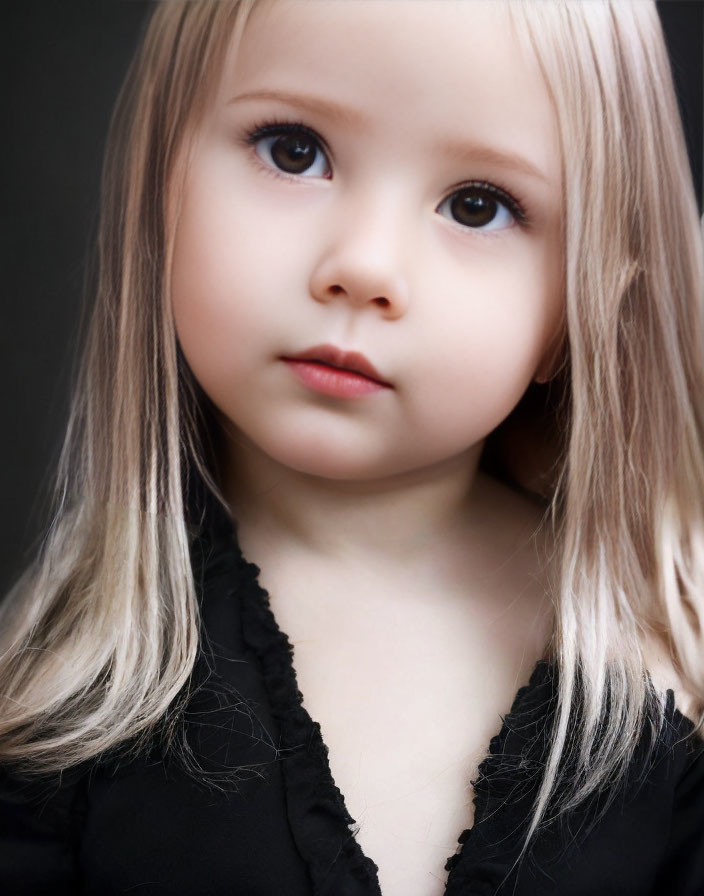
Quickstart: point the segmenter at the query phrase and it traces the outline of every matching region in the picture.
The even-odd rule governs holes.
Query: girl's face
[[[282,0],[254,8],[237,54],[230,54],[215,104],[200,129],[176,231],[172,300],[178,338],[191,370],[236,435],[230,449],[241,443],[290,469],[336,479],[374,478],[477,457],[483,439],[507,416],[537,373],[560,324],[563,310],[560,155],[555,116],[536,61],[522,56],[504,7],[495,0]],[[285,358],[324,343],[365,355],[390,386],[354,398],[323,394],[301,381]]]

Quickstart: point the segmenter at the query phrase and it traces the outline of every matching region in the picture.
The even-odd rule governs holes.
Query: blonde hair
[[[554,729],[526,844],[550,809],[565,811],[625,772],[644,727],[662,728],[665,695],[650,682],[642,644],[648,633],[664,637],[679,675],[696,698],[697,724],[704,722],[704,246],[670,66],[655,5],[641,0],[507,3],[517,37],[537,57],[556,108],[563,157],[566,333],[562,354],[564,434],[550,510],[559,565],[554,643],[560,674]],[[128,742],[141,749],[168,714],[174,727],[198,653],[200,620],[189,550],[196,520],[188,520],[188,494],[194,477],[227,509],[218,485],[216,427],[203,394],[178,350],[168,299],[173,230],[189,144],[233,38],[235,46],[256,0],[171,0],[156,7],[116,104],[105,161],[98,246],[99,278],[55,486],[53,519],[37,558],[14,586],[0,609],[0,759],[30,772],[56,771]],[[553,805],[566,755],[574,753],[578,765],[562,799]]]
[[[648,680],[643,646],[650,636],[663,637],[674,666],[695,701],[696,725],[701,732],[704,712],[704,248],[694,189],[670,66],[655,3],[634,0],[612,2],[508,4],[518,38],[537,56],[557,112],[563,159],[565,271],[569,377],[567,442],[552,503],[560,565],[555,642],[560,672],[558,703],[549,756],[529,832],[530,838],[546,809],[570,741],[574,744],[577,773],[559,810],[565,811],[602,785],[622,778],[646,724],[662,730],[665,697]],[[574,705],[582,707],[573,733]]]

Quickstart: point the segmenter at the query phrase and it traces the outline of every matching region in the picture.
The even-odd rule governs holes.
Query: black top
[[[209,774],[206,787],[172,753],[157,746],[134,759],[117,753],[36,782],[0,767],[0,894],[135,894],[200,894],[210,896],[380,896],[376,864],[363,853],[356,838],[357,829],[332,778],[320,728],[303,707],[295,676],[292,646],[272,615],[267,594],[258,583],[259,568],[243,558],[231,525],[222,515],[193,546],[193,561],[203,618],[204,645],[192,680],[197,684],[180,728],[193,761]],[[650,764],[639,768],[638,761],[604,814],[600,795],[545,828],[524,862],[513,867],[546,744],[547,723],[554,706],[557,668],[540,660],[491,744],[475,781],[475,826],[459,834],[457,851],[447,859],[447,896],[485,896],[489,894],[587,896],[704,895],[704,743],[691,735],[694,725],[675,708],[673,691],[668,692],[666,720]]]

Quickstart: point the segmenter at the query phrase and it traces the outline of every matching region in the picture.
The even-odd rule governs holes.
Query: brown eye
[[[473,229],[486,229],[493,230],[509,228],[515,216],[520,220],[520,210],[511,208],[513,203],[508,196],[499,195],[497,191],[488,185],[483,187],[475,186],[465,187],[451,195],[440,205],[438,211],[446,206],[453,220],[466,227]]]
[[[308,174],[312,176],[327,177],[329,172],[326,159],[316,138],[301,128],[285,129],[278,125],[278,131],[260,129],[251,136],[250,141],[257,153],[264,162],[287,174],[296,175]],[[321,162],[316,162],[319,156]]]

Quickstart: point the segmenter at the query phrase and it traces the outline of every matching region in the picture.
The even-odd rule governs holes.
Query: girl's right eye
[[[252,146],[259,157],[275,173],[300,176],[306,172],[307,176],[330,178],[332,173],[322,148],[322,141],[312,130],[302,124],[286,122],[264,124],[256,127],[245,136],[245,144]]]

